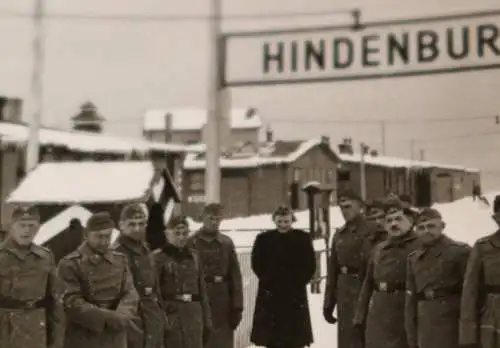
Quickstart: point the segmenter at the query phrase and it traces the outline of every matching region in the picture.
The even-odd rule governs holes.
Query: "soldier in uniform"
[[[32,243],[40,225],[40,217],[36,207],[16,207],[13,212],[11,223],[7,237],[0,245],[0,347],[11,348],[23,347],[36,348],[62,348],[64,333],[64,313],[61,301],[61,285],[56,275],[56,267],[53,255],[48,249],[36,245]]]
[[[199,252],[204,268],[205,278],[212,314],[214,332],[205,348],[234,348],[234,332],[242,319],[243,303],[242,275],[234,244],[230,238],[219,231],[222,209],[220,204],[210,203],[203,210],[203,227],[189,239],[188,245]]]
[[[109,213],[94,213],[87,222],[85,233],[85,240],[77,250],[67,255],[60,261],[58,269],[59,275],[65,284],[65,292],[63,301],[67,317],[67,325],[65,343],[65,348],[127,348],[127,332],[130,325],[135,325],[134,321],[137,315],[138,295],[135,289],[126,256],[109,248],[114,224]]]
[[[169,221],[166,231],[167,243],[163,248],[155,250],[154,255],[157,268],[162,305],[165,311],[166,321],[165,348],[201,348],[210,336],[212,329],[211,313],[204,278],[202,263],[197,252],[186,247],[189,231],[187,221],[181,217],[174,217]]]
[[[158,302],[158,286],[153,256],[146,244],[146,226],[147,220],[146,213],[142,207],[138,204],[128,204],[122,211],[120,218],[120,227],[121,235],[112,247],[116,251],[122,253],[127,256],[135,287],[139,295],[139,305],[138,309],[141,321],[137,322],[135,326],[129,326],[128,348],[162,348],[163,343],[164,323],[164,314]],[[141,331],[133,330],[137,327],[141,328]]]
[[[465,274],[462,294],[459,333],[459,342],[462,348],[497,348],[500,344],[500,304],[500,229],[494,233],[479,239],[473,245],[467,265]],[[500,196],[496,196],[494,203],[494,211],[493,218],[500,227]]]
[[[385,224],[389,239],[377,245],[373,251],[361,292],[359,298],[354,319],[354,323],[361,334],[365,334],[366,348],[407,348],[407,341],[405,329],[405,301],[406,261],[409,254],[417,249],[420,243],[413,229],[414,213],[397,199],[386,202],[385,213]]]
[[[458,348],[458,321],[460,310],[460,298],[465,270],[470,250],[469,245],[452,240],[443,234],[445,225],[439,212],[431,208],[424,208],[417,219],[416,230],[422,243],[421,247],[409,255],[407,266],[407,278],[406,285],[407,289],[405,317],[406,323],[406,330],[409,348]]]
[[[371,242],[369,238],[372,234],[372,228],[363,216],[364,205],[360,197],[352,191],[343,191],[338,198],[339,205],[346,224],[334,234],[330,254],[323,309],[324,319],[331,324],[337,323],[337,319],[332,315],[336,306],[338,315],[338,347],[345,348],[362,348],[362,341],[353,326],[353,318],[355,306],[366,270],[366,266],[371,252]]]

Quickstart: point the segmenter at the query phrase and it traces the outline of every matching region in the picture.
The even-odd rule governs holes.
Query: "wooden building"
[[[268,138],[268,142],[256,148],[250,145],[227,151],[221,159],[221,200],[224,207],[225,217],[234,217],[268,213],[274,209],[280,204],[290,204],[297,209],[303,209],[307,208],[306,195],[300,190],[306,183],[313,181],[330,185],[335,189],[336,185],[338,158],[332,150],[327,137],[305,141],[273,141]],[[205,200],[205,189],[204,174],[206,163],[204,154],[189,154],[184,162],[184,177],[183,181],[184,207],[186,214],[198,218]]]
[[[472,195],[472,191],[475,184],[480,185],[480,172],[476,169],[450,165],[383,156],[379,155],[375,152],[367,152],[363,157],[365,167],[366,187],[366,199],[371,200],[386,196],[391,192],[401,195],[408,195],[415,206],[429,206],[435,203],[451,202],[458,199]],[[361,194],[361,153],[354,153],[349,143],[344,142],[338,146],[338,155],[342,162],[338,171],[338,187],[348,187]]]
[[[157,247],[163,243],[163,219],[167,213],[167,220],[180,201],[178,193],[170,176],[166,170],[157,170],[150,161],[109,161],[107,162],[62,162],[42,163],[26,176],[19,185],[8,197],[7,204],[13,206],[17,204],[36,204],[40,210],[42,222],[48,221],[72,206],[78,205],[92,212],[103,211],[109,212],[117,223],[121,210],[125,204],[132,202],[144,203],[149,209],[148,234],[148,240],[152,246]]]

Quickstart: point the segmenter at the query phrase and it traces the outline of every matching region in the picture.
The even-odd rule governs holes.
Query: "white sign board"
[[[438,20],[429,20],[415,21],[404,24],[400,22],[368,23],[364,29],[356,31],[346,28],[319,29],[314,31],[289,31],[235,35],[227,35],[225,63],[225,82],[227,86],[346,80],[357,80],[375,78],[446,73],[500,68],[500,12],[468,18],[449,18]]]

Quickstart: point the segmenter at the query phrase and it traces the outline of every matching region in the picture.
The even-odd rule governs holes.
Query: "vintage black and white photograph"
[[[1,0],[0,13],[0,348],[500,348],[500,3],[496,0],[361,0],[353,2],[325,0],[194,0],[181,2],[157,0]]]

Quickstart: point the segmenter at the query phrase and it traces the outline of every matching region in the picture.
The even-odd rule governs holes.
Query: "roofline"
[[[96,204],[125,204],[133,202],[139,202],[143,203],[147,202],[147,197],[146,195],[141,198],[137,198],[114,200],[108,200],[86,201],[54,201],[32,200],[13,200],[7,199],[6,202],[8,204],[30,204],[51,205],[71,205],[71,206],[75,205]]]

